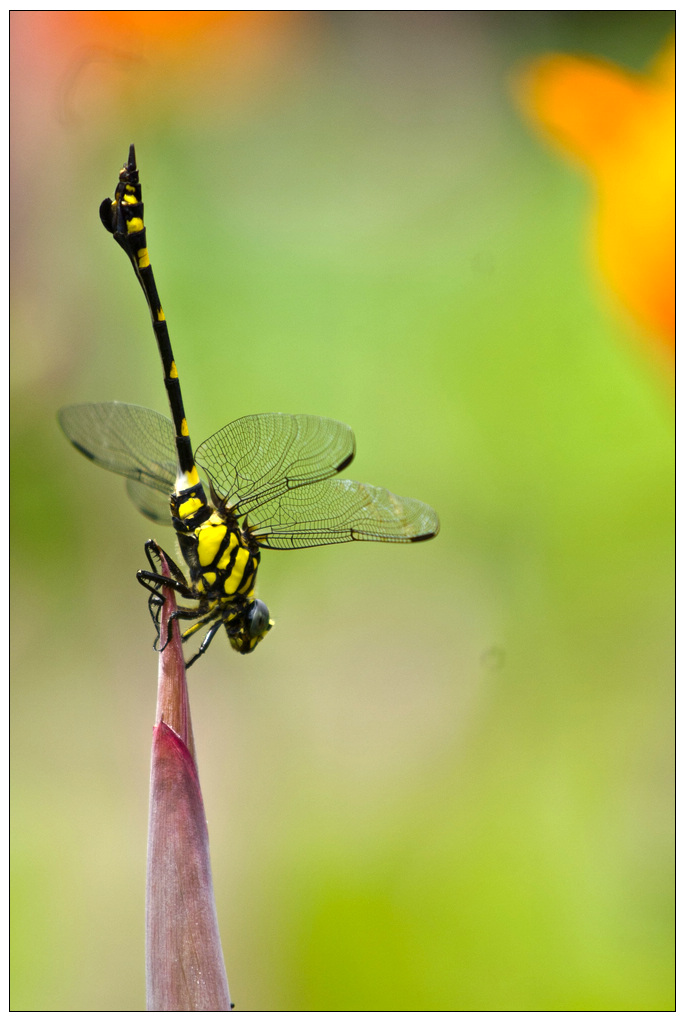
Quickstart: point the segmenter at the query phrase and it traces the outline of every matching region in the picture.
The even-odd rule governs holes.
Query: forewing
[[[259,507],[250,517],[251,531],[261,547],[276,549],[293,549],[353,541],[415,542],[435,536],[439,529],[439,519],[432,507],[415,499],[400,497],[385,489],[345,479],[331,479],[326,481],[291,491],[272,502]]]
[[[116,402],[69,405],[58,412],[59,422],[67,437],[78,450],[101,467],[168,495],[174,490],[176,471],[176,460],[174,427],[169,419],[157,412],[140,406]],[[128,491],[139,508],[140,504],[133,492]]]
[[[354,434],[349,426],[335,420],[314,416],[271,413],[246,416],[231,423],[202,443],[196,451],[196,459],[211,479],[215,492],[241,515],[250,514],[266,502],[272,502],[288,492],[331,477],[348,465],[355,454]]]

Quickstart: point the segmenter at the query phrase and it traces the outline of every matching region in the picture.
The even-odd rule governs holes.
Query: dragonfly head
[[[225,624],[231,646],[238,652],[245,654],[252,652],[273,625],[268,609],[262,600],[253,600]]]

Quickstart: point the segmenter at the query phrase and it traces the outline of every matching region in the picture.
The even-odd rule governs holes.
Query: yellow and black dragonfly
[[[418,500],[396,496],[385,489],[334,477],[351,463],[356,449],[353,431],[344,423],[316,416],[273,413],[249,415],[228,424],[193,450],[184,410],[178,373],[148,254],[141,190],[133,145],[122,169],[114,198],[104,200],[99,210],[103,223],[129,257],[148,303],[162,362],[172,420],[148,408],[117,402],[71,405],[60,410],[58,419],[69,440],[80,452],[100,466],[126,477],[129,496],[144,515],[160,524],[173,524],[187,574],[151,539],[144,545],[151,570],[139,570],[136,578],[150,592],[149,607],[159,635],[159,613],[164,600],[161,588],[169,586],[190,605],[176,609],[161,648],[169,641],[173,619],[193,622],[182,634],[184,642],[204,628],[208,628],[188,667],[203,654],[222,625],[235,651],[249,654],[273,626],[266,605],[254,595],[261,549],[288,550],[353,541],[416,542],[436,536],[440,525],[435,510]],[[160,574],[161,554],[166,559],[172,578]]]

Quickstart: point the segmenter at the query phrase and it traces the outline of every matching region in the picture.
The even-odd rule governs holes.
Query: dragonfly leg
[[[220,619],[211,626],[207,632],[197,652],[185,665],[187,669],[198,660],[200,656],[204,654],[209,646],[212,640],[223,623],[224,622]]]
[[[198,617],[198,611],[191,608],[179,608],[170,615],[167,638],[165,643],[159,651],[163,650],[171,639],[171,630],[174,621],[185,620],[191,620]],[[220,619],[212,625],[202,641],[198,652],[185,664],[186,668],[192,665],[206,650],[223,621]],[[207,615],[203,616],[181,634],[181,639],[184,643],[199,630],[210,622],[215,615],[214,611]]]
[[[153,572],[141,569],[137,572],[136,577],[140,584],[144,587],[149,590],[152,595],[156,597],[155,604],[159,603],[160,607],[165,602],[159,591],[161,588],[166,587],[170,588],[186,599],[195,599],[193,592],[185,580],[181,581]]]
[[[159,576],[160,574],[158,564],[161,568],[161,562],[162,556],[166,561],[173,580],[181,586],[188,588],[186,579],[183,572],[172,558],[153,540],[148,540],[145,544],[145,552],[153,574]],[[183,594],[181,590],[168,579],[165,583]],[[147,578],[150,573],[146,573]]]
[[[194,599],[193,590],[188,586],[185,576],[178,566],[158,545],[154,540],[148,540],[145,545],[145,552],[152,571],[141,569],[136,576],[140,584],[149,591],[148,608],[157,633],[154,648],[158,651],[158,643],[160,636],[160,614],[166,598],[161,593],[162,587],[167,586],[186,599]],[[157,562],[161,562],[162,555],[166,561],[172,577],[167,577],[159,572]],[[162,649],[166,647],[171,636],[172,615],[169,625],[167,638]]]
[[[167,637],[165,645],[162,649],[166,647],[172,636],[172,628],[174,621],[196,619],[201,612],[197,609],[181,607],[177,609],[170,615],[168,625]],[[184,642],[208,621],[200,620],[195,622],[191,627],[181,634],[181,640]]]

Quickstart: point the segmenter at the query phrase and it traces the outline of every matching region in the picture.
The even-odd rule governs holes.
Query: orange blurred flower
[[[675,55],[674,40],[670,40],[647,74],[636,74],[603,60],[552,54],[532,62],[519,78],[518,85],[524,108],[560,148],[586,166],[596,184],[597,202],[595,242],[600,268],[612,289],[635,318],[673,349],[675,293]]]
[[[26,136],[36,135],[36,147],[44,151],[45,133],[54,130],[55,119],[71,128],[98,123],[109,131],[124,120],[127,125],[126,137],[141,137],[153,122],[159,127],[170,110],[177,124],[190,114],[193,125],[200,119],[212,122],[217,106],[223,111],[243,108],[246,102],[274,89],[283,62],[286,66],[306,29],[301,28],[309,16],[295,11],[59,11],[11,11],[13,118],[16,132]],[[44,115],[42,123],[36,124],[37,115]]]
[[[250,45],[265,33],[286,26],[294,16],[289,12],[255,11],[130,11],[113,10],[105,11],[85,10],[46,12],[53,31],[75,41],[79,39],[83,44],[94,43],[133,51],[174,51],[177,57],[185,51],[215,45],[232,48]],[[34,16],[42,12],[32,12]]]

